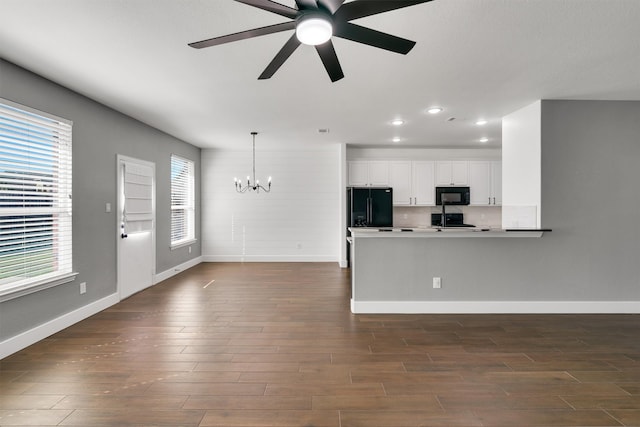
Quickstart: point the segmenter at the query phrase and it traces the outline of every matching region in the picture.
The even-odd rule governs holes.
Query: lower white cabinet
[[[435,205],[435,165],[433,161],[389,161],[389,183],[393,190],[393,204],[399,206],[431,206]]]
[[[471,197],[470,202],[471,205],[485,206],[501,205],[502,201],[502,165],[500,161],[469,161],[469,181]]]

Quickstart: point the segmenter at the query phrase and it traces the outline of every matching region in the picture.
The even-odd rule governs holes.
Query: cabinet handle
[[[491,197],[489,197],[489,201],[488,204],[491,205]]]
[[[494,196],[493,200],[493,204],[496,205],[496,200]]]
[[[414,205],[417,205],[417,197],[414,197]]]

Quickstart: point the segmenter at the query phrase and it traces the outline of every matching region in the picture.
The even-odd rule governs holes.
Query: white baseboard
[[[335,256],[311,255],[253,255],[249,256],[235,255],[202,255],[203,262],[338,262]]]
[[[8,339],[4,341],[0,342],[0,359],[10,355],[27,347],[95,314],[119,302],[119,294],[115,293],[110,295],[45,323]]]
[[[376,313],[383,314],[636,314],[640,313],[640,301],[355,301],[351,299],[351,312],[357,314],[372,314]]]
[[[202,257],[203,256],[199,256],[183,263],[163,272],[154,275],[153,282],[154,285],[171,277],[181,272],[197,265],[203,262]]]

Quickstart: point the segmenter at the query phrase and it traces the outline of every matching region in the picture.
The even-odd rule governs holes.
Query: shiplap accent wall
[[[341,145],[335,144],[330,146],[310,147],[287,149],[270,149],[260,148],[256,153],[256,177],[265,185],[270,174],[274,180],[271,193],[236,193],[233,183],[234,176],[245,180],[251,173],[251,149],[229,150],[211,149],[202,151],[202,217],[203,261],[296,261],[339,262],[342,237],[340,224],[341,212]]]

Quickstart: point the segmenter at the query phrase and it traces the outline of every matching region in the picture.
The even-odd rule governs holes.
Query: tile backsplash
[[[451,206],[446,208],[448,213],[463,213],[465,223],[487,228],[501,228],[502,216],[501,211],[501,207],[467,206]],[[399,227],[422,228],[431,226],[431,213],[441,213],[441,207],[401,207],[394,207],[393,219],[395,227]]]

